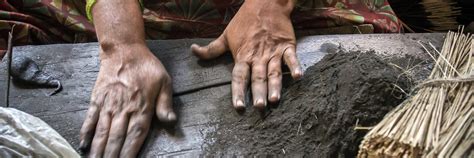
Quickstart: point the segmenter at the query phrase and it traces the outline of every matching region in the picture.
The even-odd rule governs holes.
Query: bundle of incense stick
[[[406,31],[411,32],[434,32],[445,31],[449,30],[456,29],[459,24],[456,20],[457,17],[461,15],[461,7],[459,7],[457,0],[388,0],[394,10],[397,16],[400,20]]]
[[[434,49],[430,52],[422,43],[423,48],[428,52],[433,59],[437,56],[431,74],[426,81],[417,86],[410,97],[397,107],[386,115],[383,120],[374,127],[364,138],[359,148],[359,153],[358,157],[413,157],[455,157],[472,156],[472,145],[474,142],[473,111],[474,101],[474,47],[473,36],[462,33],[463,29],[459,32],[448,32],[443,45],[441,52],[437,51],[432,44],[428,44]]]

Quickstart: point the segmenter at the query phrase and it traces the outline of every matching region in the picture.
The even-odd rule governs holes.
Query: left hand
[[[296,79],[300,78],[303,74],[298,60],[296,56],[296,42],[293,27],[290,19],[290,15],[295,3],[294,0],[246,0],[225,30],[222,35],[208,45],[203,47],[193,44],[191,48],[194,54],[203,59],[212,59],[220,55],[229,50],[232,52],[235,63],[232,74],[232,101],[235,109],[245,109],[245,92],[250,78],[254,107],[263,110],[267,104],[267,100],[273,103],[279,101],[281,96],[282,82],[282,74],[281,65],[283,59],[290,69],[292,77]]]
[[[89,157],[136,157],[146,137],[151,125],[152,119],[155,113],[160,122],[175,122],[177,117],[172,108],[172,82],[170,77],[162,63],[153,54],[146,46],[144,42],[140,44],[115,46],[115,49],[104,49],[101,45],[101,61],[100,70],[91,97],[91,104],[88,110],[87,115],[80,132],[80,146],[81,150],[86,151],[90,148]]]

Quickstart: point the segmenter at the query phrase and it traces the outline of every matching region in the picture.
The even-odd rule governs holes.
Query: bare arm
[[[123,46],[132,45],[138,45],[145,46],[145,39],[144,24],[140,7],[138,0],[97,0],[97,1],[92,10],[93,14],[93,20],[97,34],[99,42],[103,51],[106,53],[111,52],[119,47]]]

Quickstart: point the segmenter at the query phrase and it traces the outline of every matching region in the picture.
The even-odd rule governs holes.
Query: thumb
[[[192,52],[197,56],[202,59],[210,59],[215,58],[221,55],[227,51],[228,51],[228,48],[226,40],[224,36],[225,35],[222,35],[210,43],[206,46],[202,47],[196,44],[192,44],[191,47]]]
[[[165,81],[161,87],[159,94],[156,101],[156,114],[158,118],[161,122],[168,123],[172,123],[176,122],[177,118],[176,113],[174,112],[172,104],[173,105],[171,80],[169,78],[165,80]]]

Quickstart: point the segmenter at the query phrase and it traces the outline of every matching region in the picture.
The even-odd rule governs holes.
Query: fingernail
[[[83,150],[81,149],[84,148],[84,142],[85,141],[81,140],[79,145],[79,149]]]
[[[175,113],[173,112],[168,112],[168,113],[167,117],[170,122],[173,122],[177,120],[177,117]]]
[[[245,106],[242,100],[237,100],[236,105],[238,107],[245,107]]]
[[[274,102],[278,101],[280,98],[279,94],[275,92],[275,93],[272,94],[270,98],[271,101]]]
[[[265,106],[265,101],[262,99],[257,99],[255,102],[254,106],[260,109],[263,109]]]
[[[170,111],[162,110],[158,113],[158,120],[161,122],[168,124],[172,124],[176,121],[177,117],[175,113]]]
[[[193,52],[195,51],[199,51],[197,50],[201,47],[200,46],[196,44],[192,44],[191,47],[190,47]]]
[[[297,68],[294,72],[294,77],[295,79],[299,79],[303,76],[303,72],[302,72],[301,68]]]
[[[83,140],[81,141],[80,142],[79,146],[79,150],[81,153],[79,154],[86,154],[89,148],[88,149],[88,144],[84,142],[86,141]]]

